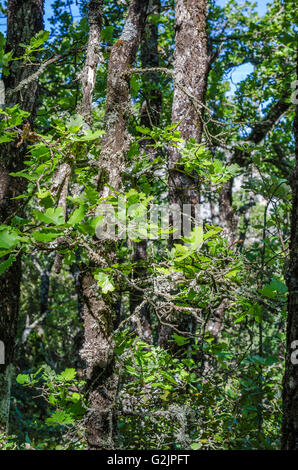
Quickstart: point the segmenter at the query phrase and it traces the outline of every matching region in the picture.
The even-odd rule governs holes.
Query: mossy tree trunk
[[[0,366],[0,432],[8,429],[10,401],[10,389],[13,371],[14,352],[19,308],[21,273],[21,260],[19,256],[14,264],[1,275],[0,280],[0,339],[5,345],[5,364]],[[18,45],[21,43],[29,44],[32,37],[43,28],[43,16],[44,0],[8,0],[6,52],[13,50],[15,58],[23,55],[24,49]],[[17,172],[23,169],[23,163],[27,147],[24,143],[19,147],[15,142],[0,144],[0,224],[5,223],[23,204],[22,200],[11,199],[25,192],[26,182],[10,176],[10,172]],[[3,77],[6,92],[5,99],[5,107],[11,107],[17,104],[24,110],[30,113],[28,121],[31,126],[36,112],[37,104],[37,95],[38,85],[36,81],[31,81],[18,92],[12,92],[21,82],[36,70],[35,66],[22,66],[22,61],[11,61],[9,69],[9,75]],[[17,215],[22,216],[21,211]]]
[[[94,450],[113,449],[115,445],[116,424],[115,419],[115,402],[118,384],[118,376],[115,364],[112,335],[114,327],[114,323],[120,303],[120,294],[117,286],[115,292],[102,294],[89,269],[80,275],[84,305],[84,343],[81,353],[82,357],[86,364],[86,372],[89,400],[91,409],[87,417],[86,430],[89,448]],[[116,191],[121,191],[122,185],[122,175],[125,165],[125,154],[128,149],[129,144],[127,127],[130,108],[130,78],[128,72],[135,59],[145,23],[148,1],[140,0],[131,0],[125,24],[121,35],[112,48],[109,60],[107,84],[107,92],[105,118],[105,134],[102,141],[98,182],[99,196],[107,197],[114,193],[111,187]],[[98,249],[90,261],[91,267],[104,268],[113,264],[116,256],[116,241],[98,240]],[[119,282],[115,281],[116,287]]]
[[[282,450],[298,450],[298,352],[298,256],[298,107],[296,104],[296,111],[294,123],[295,152],[296,156],[296,165],[294,170],[290,179],[292,188],[292,205],[291,228],[290,255],[288,268],[286,277],[288,289],[288,306],[287,329],[286,354],[286,362],[284,379],[283,384],[283,414],[282,437]],[[298,63],[297,65],[297,78],[298,76]]]
[[[158,126],[160,122],[160,116],[162,104],[162,95],[160,87],[160,76],[158,72],[151,72],[144,75],[144,87],[143,91],[144,97],[144,101],[141,108],[141,125],[151,129],[154,126]],[[146,23],[140,52],[142,68],[153,68],[159,66],[158,35],[158,25],[154,19]],[[137,284],[142,283],[142,279],[146,279],[147,271],[146,267],[147,259],[147,240],[143,240],[138,242],[132,242],[132,261],[135,265],[133,272],[133,279]],[[152,331],[150,315],[150,311],[146,302],[138,313],[140,320],[142,337],[147,343],[152,343]],[[135,312],[138,307],[143,304],[144,298],[142,292],[136,289],[132,289],[130,295],[130,309],[131,313]],[[153,0],[149,2],[148,21],[151,15],[160,15],[160,0]],[[149,142],[146,140],[146,147],[142,150],[152,156],[152,161],[156,156],[156,151],[148,146]],[[135,185],[139,183],[136,180]]]
[[[207,0],[177,0],[175,8],[175,28],[176,32],[175,39],[174,68],[174,92],[172,108],[172,123],[179,123],[177,128],[180,132],[180,136],[184,139],[194,138],[197,143],[201,142],[203,126],[203,120],[205,97],[209,67],[209,60],[207,48],[207,30],[206,26],[207,16]],[[170,147],[168,153],[169,193],[169,204],[174,206],[178,205],[182,214],[184,204],[192,204],[193,209],[199,203],[199,182],[197,176],[185,174],[183,166],[179,161],[181,157],[178,147]],[[194,328],[192,320],[187,317],[183,318],[165,318],[166,323],[172,322],[178,325],[178,329],[184,332],[191,332]],[[164,347],[175,348],[169,341],[173,332],[170,327],[161,325],[159,337],[159,344]],[[173,241],[169,240],[171,246]]]

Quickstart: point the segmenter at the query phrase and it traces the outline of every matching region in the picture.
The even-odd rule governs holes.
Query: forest
[[[298,450],[298,111],[297,2],[290,0],[2,0],[0,8],[0,451],[65,451],[181,451]]]

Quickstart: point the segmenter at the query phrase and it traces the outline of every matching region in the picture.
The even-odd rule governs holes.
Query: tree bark
[[[287,329],[286,354],[285,373],[283,383],[283,412],[282,435],[281,445],[283,450],[298,450],[298,353],[297,355],[298,347],[298,107],[296,104],[296,111],[294,123],[295,152],[296,158],[296,165],[291,178],[292,194],[291,238],[290,247],[290,255],[286,278],[288,289],[288,306]],[[297,78],[298,76],[298,61],[297,63]]]
[[[237,222],[235,218],[234,210],[232,205],[233,199],[232,191],[233,183],[232,179],[227,182],[223,184],[223,187],[219,195],[219,206],[220,224],[225,230],[224,235],[227,235],[230,245],[234,243],[235,239],[235,234],[237,227]]]
[[[144,102],[141,109],[141,117],[140,121],[141,125],[149,128],[159,125],[162,102],[162,95],[157,85],[159,82],[159,74],[153,72],[145,75],[144,80],[148,78],[148,86],[144,98]],[[158,25],[155,20],[146,24],[140,51],[142,67],[147,68],[158,67],[159,63],[158,40]],[[147,240],[143,240],[139,242],[132,242],[132,261],[136,266],[133,271],[133,279],[137,282],[146,276],[147,271],[146,267],[147,253]],[[150,318],[150,312],[147,304],[145,303],[138,314],[142,330],[143,339],[149,343],[152,343],[152,330]],[[130,296],[130,312],[133,313],[143,302],[143,297],[142,292],[132,289]],[[160,0],[153,0],[149,2],[148,15],[160,15]],[[147,148],[142,151],[152,154],[152,160],[156,154],[154,150],[150,152]]]
[[[78,110],[89,125],[92,121],[92,105],[93,93],[95,85],[97,68],[100,58],[100,42],[102,22],[102,0],[91,0],[89,3],[89,36],[85,64],[81,75],[82,91],[82,99]]]
[[[207,0],[177,0],[175,12],[176,16],[175,21],[176,34],[175,39],[174,73],[175,79],[172,109],[172,122],[180,123],[177,129],[183,139],[193,138],[200,144],[202,133],[203,108],[199,103],[204,105],[209,63],[207,48],[206,18],[207,14]],[[199,190],[197,180],[183,173],[183,167],[178,163],[181,156],[178,147],[170,147],[168,154],[169,176],[169,204],[182,204],[199,204]],[[184,88],[195,100],[186,95]]]
[[[175,27],[176,31],[174,61],[174,91],[172,109],[172,122],[179,123],[178,128],[181,138],[185,139],[194,138],[198,144],[201,140],[203,125],[203,112],[209,67],[209,60],[207,46],[206,20],[207,14],[207,0],[177,0],[175,11]],[[185,174],[183,166],[179,161],[181,157],[178,147],[170,147],[168,153],[169,191],[169,205],[179,205],[182,213],[183,204],[190,204],[194,206],[199,204],[199,186],[198,179],[193,175]],[[170,327],[161,325],[158,343],[164,347],[169,347],[169,342],[172,331]],[[178,328],[182,331],[189,331],[194,329],[191,321],[187,318],[174,320],[179,324]]]
[[[81,354],[86,363],[86,373],[88,385],[90,408],[87,418],[86,431],[89,448],[94,450],[113,449],[115,445],[114,440],[116,432],[114,407],[118,384],[118,376],[115,364],[112,335],[117,311],[120,303],[120,292],[116,290],[108,294],[102,294],[89,270],[81,274],[81,281],[84,304],[84,344]],[[105,119],[105,129],[106,133],[103,138],[100,159],[100,168],[98,180],[98,188],[100,196],[107,197],[113,193],[111,186],[117,191],[121,190],[122,183],[121,178],[125,162],[125,153],[129,146],[127,126],[130,106],[129,79],[128,71],[135,59],[145,23],[148,1],[140,0],[131,0],[123,32],[112,48],[109,61],[107,85],[107,93]],[[103,268],[110,266],[115,261],[116,242],[100,240],[98,244],[98,252],[92,261],[94,267]]]
[[[16,261],[0,278],[0,337],[5,345],[5,365],[0,365],[0,432],[8,428],[11,375],[13,370],[14,352],[19,308],[21,273],[21,260],[19,256]],[[30,44],[30,38],[43,29],[43,0],[9,0],[8,5],[6,51],[14,50],[14,57],[19,57],[23,55],[24,50],[18,43]],[[16,172],[23,169],[23,163],[26,151],[26,147],[24,143],[18,148],[16,142],[0,144],[0,223],[4,223],[19,207],[22,202],[13,198],[23,193],[26,187],[25,181],[9,176],[9,172]],[[16,93],[10,93],[19,83],[30,75],[36,70],[36,66],[22,67],[21,61],[11,61],[9,71],[9,76],[3,78],[6,92],[5,107],[11,107],[19,103],[20,108],[30,113],[29,124],[32,124],[36,112],[37,102],[37,89],[38,85],[36,81],[32,81]]]

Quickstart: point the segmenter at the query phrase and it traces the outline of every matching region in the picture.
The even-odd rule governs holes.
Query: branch
[[[56,55],[46,61],[40,65],[39,69],[31,75],[27,77],[18,84],[14,89],[8,90],[6,92],[6,96],[10,96],[18,92],[23,88],[33,81],[38,79],[40,75],[44,72],[47,67],[52,64],[63,58],[67,57],[69,55],[73,54],[74,50],[71,50],[63,54],[57,55]],[[76,49],[77,51],[86,49],[84,48],[86,47],[82,47],[78,49]]]
[[[152,73],[157,72],[164,73],[169,75],[174,76],[174,70],[166,68],[167,67],[150,67],[146,68],[137,68],[131,69],[126,72],[127,75],[135,74]]]
[[[256,144],[260,143],[264,139],[267,134],[272,128],[274,125],[291,106],[291,103],[286,101],[290,96],[290,94],[288,90],[270,109],[266,117],[265,117],[258,123],[254,126],[250,134],[246,140]]]
[[[290,96],[290,92],[286,91],[278,101],[272,105],[266,116],[253,126],[252,130],[248,136],[244,140],[244,142],[255,144],[259,144],[266,136],[270,132],[274,126],[280,119],[291,107],[291,103],[286,101]],[[245,166],[249,161],[251,153],[248,151],[236,149],[231,162],[235,162],[241,166]]]

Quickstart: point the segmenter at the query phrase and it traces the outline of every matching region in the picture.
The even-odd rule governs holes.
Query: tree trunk
[[[40,313],[39,317],[35,319],[31,324],[30,321],[30,312],[27,313],[26,318],[26,323],[21,338],[21,344],[25,344],[29,336],[34,329],[44,321],[48,313],[49,300],[50,280],[51,272],[54,262],[53,258],[50,258],[47,266],[43,269],[42,268],[38,261],[33,259],[33,262],[40,274],[41,279],[40,286]],[[22,354],[22,350],[21,353],[18,354]]]
[[[281,442],[283,450],[298,450],[298,351],[298,107],[296,104],[296,113],[294,123],[295,151],[296,157],[296,166],[290,179],[292,188],[292,206],[291,229],[290,256],[288,268],[286,277],[288,289],[288,307],[287,330],[286,355],[285,374],[283,384],[283,411],[282,440]],[[298,64],[297,66],[297,78],[298,76]]]
[[[207,0],[177,0],[175,11],[175,30],[176,28],[174,63],[174,92],[172,108],[172,122],[180,124],[177,128],[180,132],[181,138],[185,139],[194,138],[198,144],[201,140],[203,125],[202,126],[203,111],[209,66],[209,59],[207,49],[207,34],[206,30]],[[168,153],[169,189],[169,205],[179,204],[182,213],[183,204],[190,204],[194,206],[199,204],[199,184],[194,175],[186,175],[183,171],[183,165],[179,163],[181,155],[177,147],[170,147]],[[173,330],[167,326],[160,326],[159,344],[164,347],[169,347],[169,340]],[[179,324],[178,328],[182,331],[189,331],[194,329],[192,322],[187,317],[183,319],[175,319],[175,323]]]
[[[148,85],[144,94],[145,99],[141,109],[141,125],[149,128],[159,125],[162,102],[162,95],[157,85],[160,79],[159,74],[153,72],[145,75],[144,80],[148,79]],[[158,67],[159,63],[158,40],[158,24],[154,21],[150,21],[145,27],[143,40],[141,46],[141,62],[143,68],[149,68]],[[143,240],[139,242],[132,242],[133,253],[132,254],[132,262],[137,264],[133,272],[134,281],[137,282],[146,276],[147,271],[146,267],[147,253],[147,240]],[[147,304],[145,304],[138,313],[140,320],[142,331],[142,336],[145,341],[152,344],[152,330],[150,318],[150,312]],[[132,314],[143,301],[143,297],[142,292],[133,289],[130,294],[130,311]],[[160,0],[152,0],[149,4],[148,15],[160,15]],[[156,157],[153,149],[152,156],[152,160]],[[150,152],[147,147],[143,152]]]
[[[200,104],[204,105],[209,63],[207,48],[206,18],[207,12],[207,0],[177,0],[175,12],[176,16],[175,23],[176,34],[175,41],[174,73],[175,79],[172,112],[172,122],[180,123],[177,129],[183,139],[193,138],[200,144],[202,133],[202,127],[203,108]],[[169,176],[169,204],[182,204],[199,204],[199,190],[197,181],[193,178],[184,174],[183,169],[178,162],[181,156],[178,147],[170,147],[168,154]]]
[[[224,235],[227,235],[230,244],[233,244],[235,241],[235,234],[237,227],[237,221],[235,220],[235,216],[232,204],[233,200],[232,189],[233,185],[233,181],[232,179],[225,183],[224,183],[219,195],[219,206],[220,224],[223,229],[224,227]]]
[[[90,410],[87,417],[86,430],[89,448],[95,450],[114,449],[115,425],[115,416],[114,411],[118,382],[118,378],[113,351],[112,335],[117,311],[120,303],[120,293],[116,289],[113,293],[102,294],[91,273],[88,271],[81,274],[81,282],[84,301],[84,344],[81,354],[86,363],[86,373],[88,384]],[[122,188],[121,175],[124,169],[125,159],[125,153],[129,146],[127,127],[127,122],[129,115],[130,102],[128,70],[134,61],[145,23],[148,1],[140,0],[131,0],[128,13],[123,32],[112,48],[109,63],[108,71],[105,122],[105,129],[106,133],[103,137],[98,182],[100,196],[107,197],[113,193],[111,186],[118,192]],[[106,241],[100,240],[98,244],[98,251],[91,262],[95,267],[104,268],[112,265],[115,258],[116,248],[116,241]]]
[[[102,22],[102,0],[91,0],[89,4],[89,37],[85,63],[81,78],[82,88],[82,99],[78,110],[89,125],[92,121],[92,105],[93,93],[95,85],[97,68],[100,57],[100,41]]]
[[[21,272],[21,260],[19,256],[16,261],[0,278],[0,339],[5,343],[5,365],[0,365],[0,432],[8,428],[10,395],[11,376],[13,369],[14,351],[19,307]],[[43,0],[8,0],[8,10],[6,52],[13,50],[15,58],[23,55],[24,50],[18,43],[30,44],[30,38],[43,29]],[[9,173],[22,170],[26,147],[24,143],[19,147],[14,142],[1,144],[0,149],[0,223],[4,223],[22,205],[22,200],[11,199],[22,194],[26,187],[26,183],[18,178],[9,177]],[[14,88],[23,80],[36,71],[36,66],[22,67],[21,61],[12,61],[10,65],[9,76],[3,77],[6,93],[4,106],[9,107],[19,104],[20,108],[30,113],[29,124],[32,124],[37,104],[37,89],[38,85],[36,81],[32,81],[18,92],[14,93]]]

